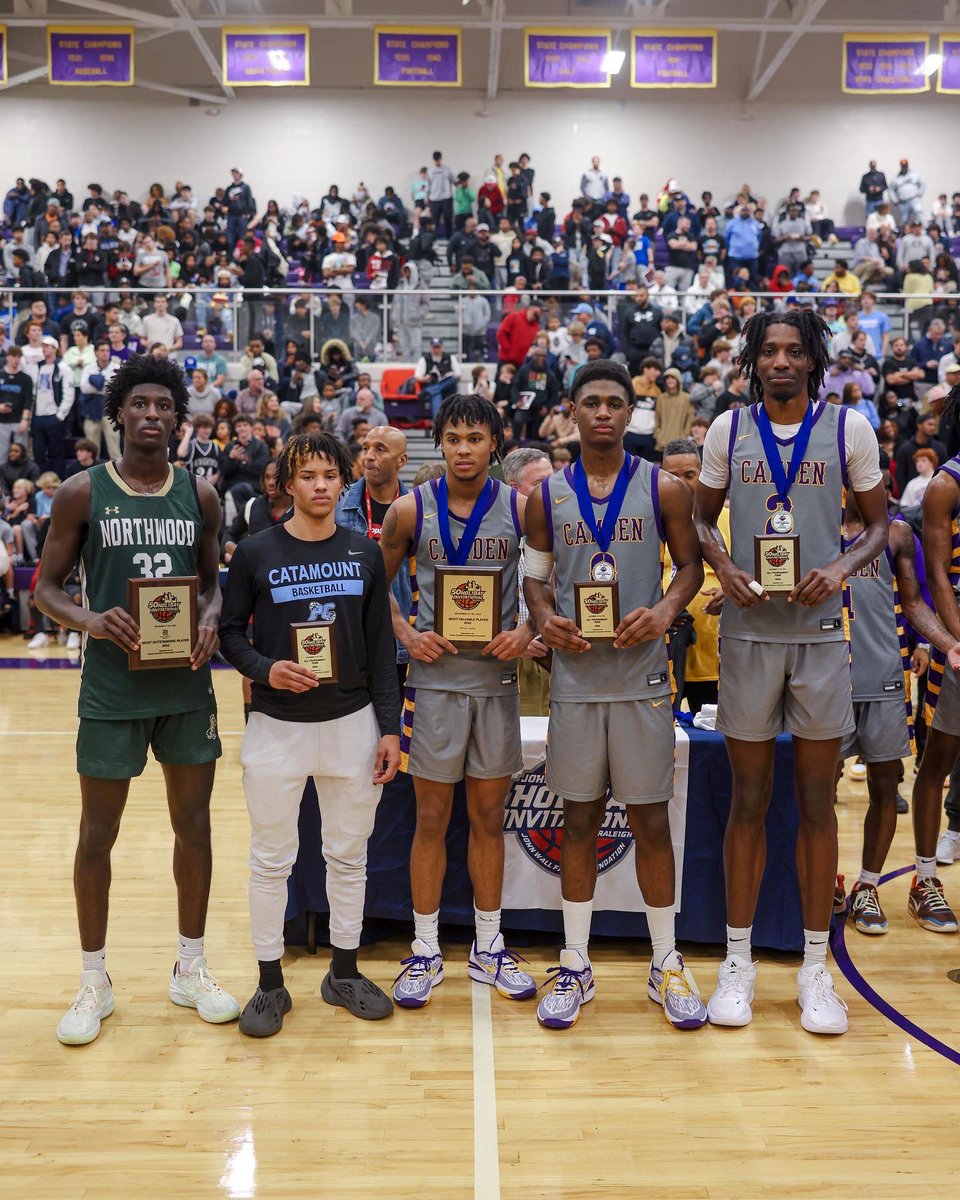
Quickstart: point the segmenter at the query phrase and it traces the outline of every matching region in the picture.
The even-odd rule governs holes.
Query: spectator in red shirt
[[[498,359],[500,363],[511,363],[517,367],[522,365],[532,344],[540,330],[541,307],[537,304],[533,304],[507,314],[500,323],[497,331]]]
[[[485,210],[488,215],[488,222],[495,227],[498,219],[504,208],[504,199],[495,175],[491,173],[487,176],[485,181],[478,190],[478,207],[481,213]]]

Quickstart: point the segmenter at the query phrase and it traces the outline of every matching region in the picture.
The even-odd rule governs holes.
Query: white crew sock
[[[813,931],[804,929],[804,955],[802,969],[825,964],[827,953],[829,936],[828,931]]]
[[[440,955],[439,938],[439,909],[431,914],[421,914],[414,911],[415,933],[415,939],[425,943],[431,956]]]
[[[180,933],[179,938],[178,973],[182,974],[191,972],[196,961],[204,956],[204,940],[202,936],[196,939],[188,938]]]
[[[585,963],[589,963],[588,947],[593,906],[593,900],[579,902],[562,899],[563,920],[566,949],[578,951]]]
[[[494,942],[500,933],[501,917],[501,910],[483,911],[475,907],[476,944],[478,952],[490,952]]]
[[[106,976],[105,957],[105,948],[90,952],[81,950],[82,971],[98,971],[101,975]]]
[[[931,878],[936,878],[936,856],[926,857],[917,855],[916,860],[916,874],[918,879]]]
[[[747,965],[752,965],[752,948],[751,944],[752,932],[752,927],[732,927],[727,924],[727,957],[737,959]]]
[[[675,927],[675,906],[671,905],[664,907],[646,907],[646,915],[652,946],[652,963],[658,969],[662,969],[667,958],[676,951]]]
[[[875,887],[879,886],[880,876],[880,872],[872,872],[862,867],[859,877],[859,882],[870,884]]]

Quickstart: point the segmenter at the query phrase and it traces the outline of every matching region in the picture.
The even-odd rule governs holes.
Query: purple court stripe
[[[846,979],[862,997],[884,1017],[906,1033],[956,1065],[960,1065],[960,1053],[915,1024],[885,1000],[868,984],[852,961],[845,943],[846,914],[833,927],[830,937],[831,948],[835,962]],[[914,863],[881,876],[880,885],[900,876],[915,871]]]
[[[79,657],[75,660],[65,658],[47,659],[38,659],[19,657],[0,657],[0,669],[51,670],[78,670],[80,666]],[[214,669],[234,670],[230,664],[213,660],[209,665]]]

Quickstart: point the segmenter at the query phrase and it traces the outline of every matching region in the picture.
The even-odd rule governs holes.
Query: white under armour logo
[[[105,514],[110,516],[111,512],[114,514],[119,514],[120,510],[119,506],[105,506]]]

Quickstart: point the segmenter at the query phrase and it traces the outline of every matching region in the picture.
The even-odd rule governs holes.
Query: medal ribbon
[[[467,520],[458,546],[454,546],[451,533],[447,485],[445,476],[440,479],[437,490],[439,534],[447,561],[450,565],[462,567],[467,563],[473,543],[484,516],[489,506],[493,490],[493,481],[488,479],[476,501]]]
[[[595,518],[593,504],[585,471],[579,458],[574,465],[572,471],[575,492],[581,516],[593,535],[598,546],[602,552],[607,553],[609,549],[626,494],[630,477],[631,460],[629,455],[625,455],[624,462],[619,472],[602,518],[599,524]]]
[[[807,450],[813,426],[813,406],[811,402],[808,407],[795,440],[792,455],[786,473],[769,417],[763,404],[759,404],[756,421],[767,461],[781,505],[785,503]]]

